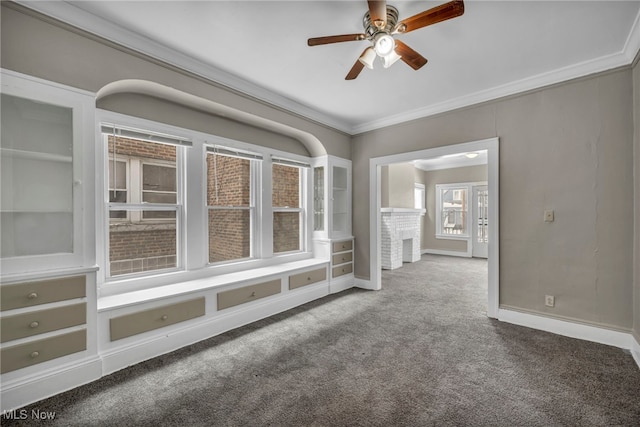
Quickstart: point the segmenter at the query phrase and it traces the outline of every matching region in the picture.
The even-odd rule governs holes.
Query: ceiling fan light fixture
[[[372,47],[370,47],[365,50],[361,56],[360,55],[359,61],[369,69],[373,69],[373,63],[376,57],[376,53]]]
[[[388,68],[400,59],[401,59],[401,56],[399,55],[394,51],[391,52],[391,53],[381,59],[383,59],[383,64],[384,68]]]
[[[392,36],[386,33],[379,33],[374,40],[374,47],[375,53],[379,56],[384,58],[394,52],[395,46],[395,42]]]

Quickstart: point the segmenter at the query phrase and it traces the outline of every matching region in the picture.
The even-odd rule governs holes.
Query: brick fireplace
[[[420,216],[425,211],[420,209],[398,208],[381,208],[381,268],[392,270],[402,267],[403,262],[415,262],[420,260]]]

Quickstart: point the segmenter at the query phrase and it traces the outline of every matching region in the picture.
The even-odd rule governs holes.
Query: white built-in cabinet
[[[314,216],[313,232],[314,246],[314,256],[330,259],[330,286],[331,292],[336,292],[352,286],[354,281],[353,268],[353,251],[355,247],[353,238],[351,221],[352,215],[352,176],[351,161],[329,155],[315,158],[313,164]]]
[[[101,377],[101,368],[97,354],[94,231],[95,227],[93,191],[94,127],[95,100],[93,94],[1,69],[0,198],[0,317],[1,332],[0,355],[0,377],[2,410],[14,408]]]
[[[327,155],[313,159],[313,257],[236,273],[199,277],[193,280],[138,291],[98,297],[96,289],[96,218],[101,213],[95,209],[105,203],[96,194],[96,173],[102,173],[96,162],[95,95],[83,91],[2,69],[2,125],[0,151],[1,173],[0,321],[2,330],[0,344],[0,410],[11,410],[99,378],[103,375],[192,343],[353,286],[354,243],[351,228],[351,161]]]
[[[0,258],[2,265],[2,276],[81,267],[95,264],[91,233],[95,222],[92,195],[93,178],[91,174],[93,162],[94,118],[95,102],[93,96],[85,92],[2,70],[0,151],[1,173],[0,226],[2,230],[0,241]]]

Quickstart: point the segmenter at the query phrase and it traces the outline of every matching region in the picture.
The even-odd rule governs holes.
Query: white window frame
[[[109,158],[106,144],[96,151],[96,186],[103,190],[96,193],[96,217],[98,226],[105,229],[97,235],[96,254],[100,267],[97,278],[99,296],[113,296],[139,290],[149,290],[153,294],[160,291],[162,286],[233,273],[238,273],[256,268],[275,266],[290,262],[306,260],[313,257],[312,232],[312,195],[311,182],[307,167],[301,177],[301,251],[273,254],[273,225],[271,167],[273,158],[281,158],[309,165],[313,159],[306,156],[257,145],[104,110],[97,109],[96,114],[96,141],[102,141],[101,125],[115,123],[122,126],[179,136],[191,142],[191,147],[184,147],[178,156],[176,165],[184,172],[179,177],[178,185],[182,192],[182,216],[179,220],[178,241],[178,258],[181,268],[173,270],[152,270],[141,275],[135,274],[108,277],[106,269],[108,258],[109,219],[107,208],[108,170],[106,162]],[[209,264],[208,242],[207,223],[208,214],[206,180],[206,148],[214,145],[257,153],[263,156],[262,163],[253,177],[255,199],[255,218],[252,239],[252,258]]]
[[[183,270],[184,262],[183,238],[184,234],[185,182],[184,152],[185,148],[179,144],[168,144],[176,146],[176,204],[142,203],[142,164],[155,164],[174,167],[172,163],[159,160],[148,160],[128,155],[119,156],[108,153],[108,138],[114,134],[103,132],[100,125],[98,129],[102,143],[102,150],[105,160],[109,161],[125,159],[127,174],[127,203],[109,202],[109,192],[108,165],[103,164],[105,177],[102,194],[103,202],[104,220],[98,222],[104,225],[103,251],[96,251],[103,254],[104,266],[104,282],[120,281],[124,279],[154,276],[159,274]],[[176,211],[176,263],[175,267],[125,274],[111,275],[110,267],[111,261],[109,256],[110,252],[109,243],[111,220],[109,216],[109,211],[127,211],[127,219],[114,219],[118,223],[130,222],[135,223],[164,223],[170,220],[158,219],[142,219],[142,211]],[[134,160],[139,170],[138,177],[138,182],[134,183],[132,165]],[[140,127],[140,131],[163,133],[159,130]],[[140,140],[161,144],[166,142],[147,140],[141,136]],[[111,125],[116,127],[121,125]],[[176,136],[176,141],[180,140]]]
[[[273,253],[274,257],[303,252],[307,251],[307,237],[308,231],[312,226],[307,214],[309,202],[308,198],[309,194],[307,187],[307,183],[309,180],[309,174],[311,170],[311,165],[307,162],[303,162],[288,158],[273,157],[272,161],[271,170],[274,164],[279,164],[283,166],[298,168],[299,172],[299,193],[298,197],[299,203],[298,207],[272,207],[272,213],[285,212],[297,212],[299,215],[300,230],[299,231],[299,249],[297,250]],[[272,193],[268,196],[272,201]]]
[[[436,184],[436,239],[463,240],[468,240],[470,237],[470,222],[469,217],[471,200],[469,200],[472,187],[472,183],[452,183],[448,184]],[[456,189],[466,190],[467,196],[466,210],[463,211],[465,215],[464,228],[460,234],[449,234],[443,232],[442,223],[442,212],[443,208],[442,201],[442,192],[449,190],[458,190]]]
[[[262,231],[261,223],[257,220],[260,203],[259,197],[257,197],[258,189],[261,188],[261,172],[263,164],[262,158],[257,158],[260,154],[217,145],[207,145],[204,157],[204,168],[205,172],[203,176],[205,192],[207,191],[207,181],[208,177],[207,164],[206,160],[208,155],[213,154],[231,157],[243,158],[250,161],[250,206],[246,207],[238,206],[216,206],[208,205],[206,195],[205,202],[207,223],[206,227],[207,233],[207,264],[211,266],[229,265],[248,260],[256,259],[261,257],[262,251],[259,244],[259,236]],[[235,259],[217,262],[210,262],[209,255],[209,237],[208,216],[210,210],[248,210],[250,213],[250,253],[249,257]],[[228,152],[237,151],[237,156],[214,151],[219,148]]]
[[[424,184],[418,183],[414,183],[414,209],[421,209],[421,215],[425,215],[426,211],[426,188]]]

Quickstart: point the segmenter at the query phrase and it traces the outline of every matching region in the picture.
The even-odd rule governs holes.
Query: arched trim
[[[113,82],[106,85],[97,92],[96,102],[109,95],[131,93],[151,96],[176,103],[184,106],[250,125],[296,139],[304,145],[312,157],[322,156],[327,154],[326,150],[320,140],[308,132],[236,109],[231,107],[154,82],[137,79],[127,79]]]

